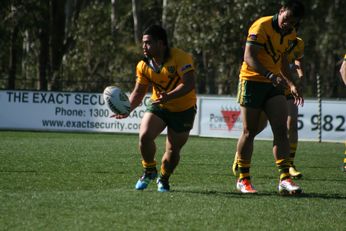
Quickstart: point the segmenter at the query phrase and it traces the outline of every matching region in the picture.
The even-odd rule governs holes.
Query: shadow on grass
[[[276,192],[262,192],[254,194],[243,194],[239,192],[234,191],[230,192],[215,191],[213,190],[209,191],[195,190],[185,190],[179,189],[177,190],[172,190],[171,193],[178,193],[195,194],[213,196],[229,196],[241,198],[265,197],[270,197],[277,196],[285,198],[306,198],[329,199],[342,200],[346,200],[346,195],[344,194],[334,194],[312,193],[304,193],[297,195],[281,195]]]

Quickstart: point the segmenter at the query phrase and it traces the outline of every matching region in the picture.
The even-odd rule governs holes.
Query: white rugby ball
[[[131,109],[129,100],[126,94],[119,88],[115,86],[110,86],[106,87],[103,93],[103,98],[105,102],[105,103],[112,112],[116,114],[129,114]]]

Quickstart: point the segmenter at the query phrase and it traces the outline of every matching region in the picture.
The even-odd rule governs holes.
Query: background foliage
[[[0,62],[0,89],[16,89],[102,92],[105,86],[115,83],[127,90],[132,89],[135,78],[135,65],[141,57],[140,32],[151,23],[161,24],[166,28],[171,39],[171,45],[185,49],[194,55],[197,67],[198,94],[236,94],[239,68],[242,62],[243,48],[248,26],[258,17],[275,14],[280,6],[280,1],[252,0],[138,0],[127,1],[105,0],[3,0],[0,9]],[[321,0],[302,0],[306,7],[306,16],[299,30],[299,36],[303,38],[306,46],[305,59],[306,72],[305,85],[305,96],[316,97],[316,75],[321,77],[323,97],[346,97],[345,87],[341,83],[338,72],[340,61],[346,50],[346,16],[344,12],[346,1],[336,0],[327,1]]]

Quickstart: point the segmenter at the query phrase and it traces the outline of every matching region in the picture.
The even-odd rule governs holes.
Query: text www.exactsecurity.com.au
[[[119,131],[130,130],[138,130],[140,125],[141,124],[135,123],[123,123],[116,121],[118,122],[106,122],[84,121],[74,121],[52,120],[42,120],[42,123],[43,127],[56,128],[61,128],[90,129],[115,130]]]

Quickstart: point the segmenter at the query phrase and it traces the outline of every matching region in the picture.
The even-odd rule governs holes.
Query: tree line
[[[125,90],[129,90],[133,87],[135,79],[135,66],[141,58],[141,33],[144,28],[153,23],[160,24],[166,28],[172,46],[181,48],[193,54],[196,64],[198,94],[236,95],[239,70],[242,60],[244,46],[248,28],[254,20],[262,16],[276,14],[280,6],[280,1],[266,0],[135,0],[128,1],[106,0],[3,0],[0,9],[0,63],[0,89],[12,89],[102,92],[105,86],[117,84]],[[304,93],[305,97],[316,97],[317,91],[316,77],[320,77],[322,97],[329,98],[346,97],[345,87],[341,83],[338,71],[341,60],[346,52],[346,16],[344,12],[346,8],[346,1],[338,0],[302,0],[306,8],[306,15],[297,33],[305,42],[304,64],[305,68]]]

